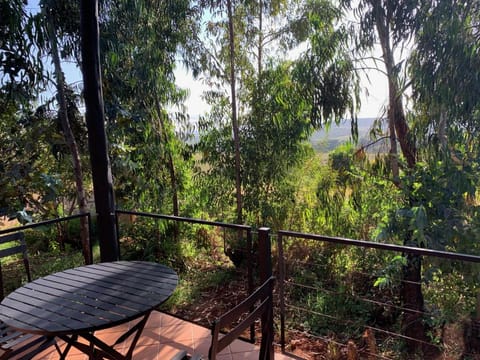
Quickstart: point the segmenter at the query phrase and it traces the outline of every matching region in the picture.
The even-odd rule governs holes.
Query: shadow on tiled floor
[[[154,311],[151,315],[138,342],[133,355],[133,360],[168,360],[181,350],[186,350],[189,354],[196,353],[202,354],[207,358],[210,341],[210,330],[201,326],[194,324],[160,312]],[[258,359],[258,347],[245,341],[236,340],[217,357],[220,360],[251,360]],[[107,343],[113,343],[116,338],[128,328],[129,324],[125,324],[114,328],[101,331],[97,333],[97,336]],[[58,353],[52,348],[35,357],[34,360],[54,360],[59,358]],[[71,349],[68,356],[68,360],[88,360],[88,356],[80,353],[77,349]],[[275,359],[280,360],[293,359],[280,353],[275,353]],[[122,353],[127,349],[121,345],[115,348]]]

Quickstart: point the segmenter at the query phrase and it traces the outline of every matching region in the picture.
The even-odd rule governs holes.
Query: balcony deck
[[[207,355],[210,343],[210,330],[206,328],[157,311],[151,313],[151,315],[135,349],[133,357],[134,360],[167,360],[181,350],[186,350],[189,354],[196,353]],[[245,341],[237,340],[221,353],[218,360],[254,360],[258,359],[259,352],[258,347]],[[96,333],[100,338],[108,343],[113,342],[125,329],[129,324],[124,325]],[[59,358],[58,353],[52,348],[35,357],[34,360],[53,360]],[[68,360],[88,360],[88,356],[80,353],[77,349],[71,349],[68,356]],[[275,360],[281,360],[296,359],[279,353],[275,353]],[[122,351],[122,344],[115,349]]]

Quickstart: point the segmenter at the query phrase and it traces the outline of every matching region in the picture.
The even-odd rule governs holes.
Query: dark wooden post
[[[81,0],[81,31],[82,67],[84,86],[84,94],[86,109],[86,118],[91,166],[96,210],[97,214],[97,232],[99,237],[101,262],[119,260],[119,250],[115,225],[115,207],[112,176],[108,154],[107,139],[104,124],[105,120],[100,68],[99,45],[98,0]]]
[[[261,283],[263,283],[272,276],[271,244],[270,235],[270,228],[263,227],[258,229],[258,255],[259,267]],[[262,344],[260,352],[260,359],[265,360],[270,360],[274,359],[273,338],[274,340],[273,313],[273,286],[272,284],[271,292],[268,303],[268,310],[262,317]]]
[[[278,290],[280,314],[280,341],[281,349],[284,354],[285,351],[285,296],[285,291],[284,293],[285,285],[285,262],[283,244],[283,234],[279,231],[277,237],[278,261],[278,283],[279,285]]]
[[[262,283],[266,281],[272,274],[271,248],[270,235],[270,228],[264,227],[258,229],[258,259],[259,263],[260,279]]]

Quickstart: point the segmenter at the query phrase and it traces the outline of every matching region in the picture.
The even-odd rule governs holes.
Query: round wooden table
[[[151,312],[170,297],[178,283],[178,277],[174,270],[158,263],[137,261],[120,261],[89,265],[63,271],[41,278],[27,284],[8,295],[0,304],[0,320],[12,327],[24,332],[57,337],[67,342],[67,346],[61,355],[62,360],[66,357],[72,345],[93,358],[122,359],[130,359],[137,341]],[[141,318],[137,324],[117,339],[114,344],[108,345],[94,336],[96,331],[111,327]],[[113,347],[130,337],[134,338],[126,355],[119,354]],[[77,341],[79,337],[87,340],[89,344]]]

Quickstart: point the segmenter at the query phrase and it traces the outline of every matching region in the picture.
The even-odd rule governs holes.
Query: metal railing
[[[423,259],[429,270],[436,271],[432,264],[443,259],[449,260],[449,265],[460,263],[480,264],[480,256],[463,254],[420,248],[379,243],[367,241],[302,233],[282,230],[277,235],[278,267],[278,290],[280,317],[280,343],[282,351],[286,351],[287,311],[315,325],[326,323],[344,326],[347,331],[358,325],[353,318],[343,318],[340,314],[330,313],[325,305],[325,299],[341,304],[341,297],[350,298],[343,305],[361,308],[380,309],[396,314],[398,323],[399,314],[411,313],[415,310],[404,307],[396,295],[385,301],[383,297],[375,298],[371,293],[381,294],[377,280],[388,264],[373,264],[376,270],[372,273],[361,273],[360,266],[353,263],[342,267],[347,268],[362,280],[356,282],[365,289],[360,290],[352,289],[342,291],[338,289],[345,286],[340,278],[343,274],[337,269],[332,272],[331,265],[324,262],[333,262],[339,253],[339,249],[357,249],[359,262],[365,261],[371,252],[380,252],[378,259],[385,259],[387,254],[400,254],[395,258],[413,256]],[[373,322],[363,324],[363,329],[386,341],[395,338],[401,341],[423,341],[405,336],[393,326],[379,326]],[[336,341],[334,335],[329,336],[314,334],[300,325],[298,331],[309,334],[326,343],[332,343],[347,350],[348,343]],[[368,356],[390,359],[389,355],[373,349],[366,350]],[[426,288],[425,273],[422,273],[422,280],[414,285]],[[432,313],[422,311],[419,315],[425,318],[433,317]],[[386,279],[392,282],[398,281],[403,286],[401,277]],[[420,344],[439,348],[438,344],[428,342],[428,344]],[[296,257],[295,247],[304,249]],[[308,306],[308,301],[302,302],[307,297],[312,300],[313,305]],[[343,261],[355,261],[344,254]],[[471,294],[470,302],[474,302],[477,294]],[[329,270],[333,275],[329,278],[325,275]],[[290,247],[286,254],[286,246]],[[476,284],[474,290],[479,290]],[[296,325],[302,322],[297,320]],[[326,254],[323,259],[322,252]],[[317,324],[313,318],[318,319]],[[298,281],[303,276],[304,280]]]
[[[326,324],[343,324],[347,329],[347,333],[359,324],[352,318],[344,319],[337,314],[293,301],[291,295],[297,293],[298,297],[308,297],[310,294],[339,301],[342,296],[346,296],[366,312],[372,309],[383,309],[388,312],[399,314],[416,311],[404,307],[397,295],[392,292],[392,298],[386,301],[384,297],[376,298],[369,296],[373,293],[382,295],[377,282],[385,268],[389,266],[385,259],[392,259],[392,254],[398,257],[414,256],[420,258],[424,267],[421,280],[415,284],[425,290],[443,292],[440,286],[432,286],[436,280],[428,280],[425,271],[436,271],[437,261],[449,260],[437,268],[447,264],[459,272],[463,270],[463,264],[480,264],[480,256],[389,244],[360,240],[311,234],[282,230],[270,237],[269,229],[258,229],[259,242],[269,242],[276,238],[277,246],[278,266],[277,270],[278,304],[280,316],[280,343],[282,351],[286,351],[287,340],[288,310],[296,315],[304,312],[311,323],[315,318]],[[249,294],[254,290],[254,262],[253,237],[256,232],[249,226],[176,216],[134,211],[116,210],[117,234],[119,230],[118,215],[128,215],[180,223],[196,224],[240,231],[246,233],[247,259],[247,283]],[[345,275],[335,269],[328,269],[321,261],[330,262],[342,251],[353,251],[359,254],[356,259],[379,259],[379,263],[366,271],[345,255],[351,262],[349,271],[361,279],[350,282],[362,285],[366,290],[351,289],[347,292],[339,290],[336,286],[343,286],[341,277]],[[397,328],[368,323],[360,326],[378,336],[379,347],[383,346],[382,342],[396,338],[400,341],[423,341],[407,337]],[[86,213],[0,230],[0,235],[44,226],[75,219],[86,216],[91,230],[91,215]],[[271,266],[269,253],[263,253],[259,247],[258,255],[261,277]],[[470,288],[465,285],[466,296],[471,303],[476,302],[477,291],[480,295],[480,286],[473,280]],[[348,347],[348,343],[337,341],[335,336],[325,336],[312,333],[314,337],[326,342],[330,342],[340,347]],[[389,353],[367,349],[367,355],[379,358],[392,359]],[[304,283],[300,283],[292,274],[293,269],[297,274],[303,271],[306,278]],[[400,277],[388,279],[394,283],[403,284],[407,281]],[[418,312],[424,318],[433,317],[431,310]],[[298,249],[302,248],[303,252],[295,259],[295,245]],[[455,293],[455,289],[450,289],[440,296]],[[325,281],[325,275],[329,270],[333,276]],[[472,271],[465,269],[465,276],[470,276]],[[253,342],[255,332],[251,329],[250,336]],[[460,281],[464,281],[464,274],[458,274]],[[480,338],[480,319],[477,327]],[[304,325],[300,332],[308,332]],[[432,342],[424,345],[439,346]],[[325,256],[321,258],[315,256],[319,254]],[[475,271],[480,271],[480,265]]]
[[[91,240],[93,232],[92,229],[92,222],[90,213],[81,213],[73,215],[59,218],[42,221],[35,223],[30,223],[25,225],[17,226],[5,229],[0,230],[0,235],[6,234],[33,229],[46,226],[65,222],[85,217],[87,217],[88,221],[89,236],[90,240]],[[93,241],[89,241],[90,247],[90,259],[93,259],[92,248],[92,242]],[[84,255],[85,263],[88,263],[88,260]]]

